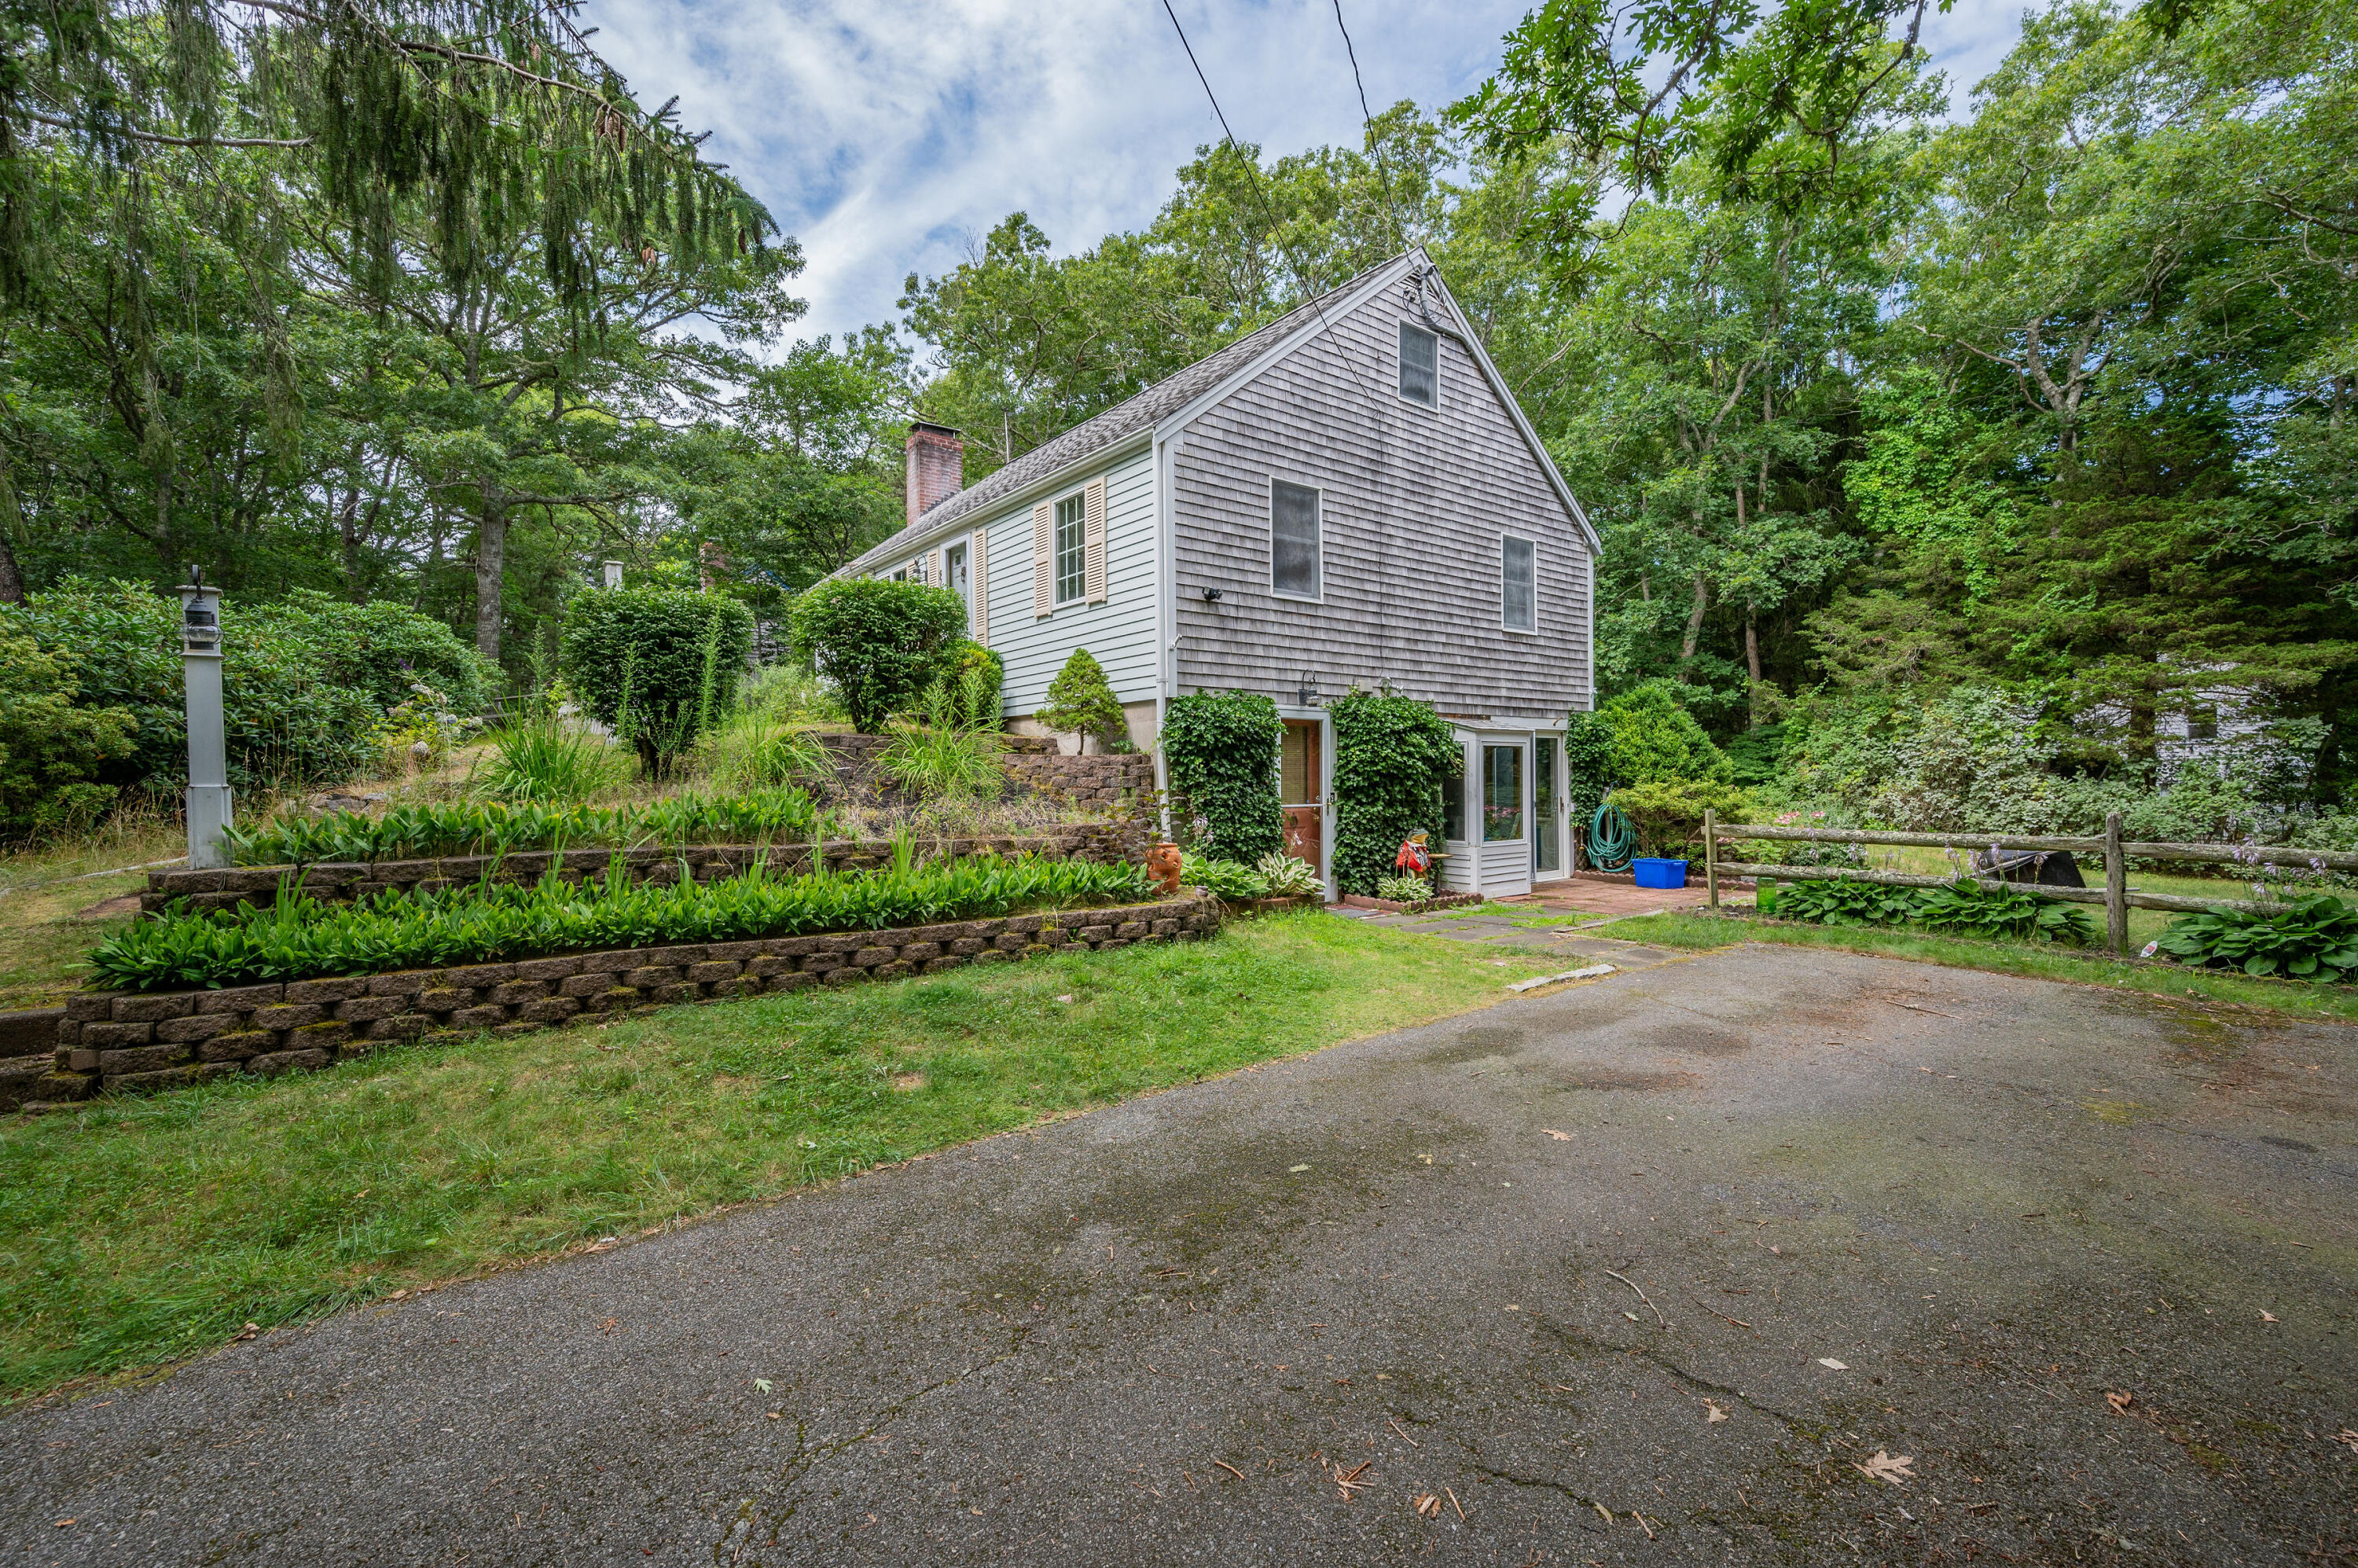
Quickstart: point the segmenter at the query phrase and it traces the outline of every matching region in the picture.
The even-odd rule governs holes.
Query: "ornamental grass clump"
[[[239,865],[303,864],[333,861],[360,862],[573,849],[801,841],[822,836],[832,819],[800,788],[777,788],[734,795],[678,795],[640,806],[611,808],[526,803],[398,804],[376,816],[356,812],[331,812],[311,820],[287,819],[249,830],[224,830],[233,857]]]
[[[575,886],[551,873],[528,887],[483,881],[408,895],[390,892],[351,905],[326,904],[305,893],[290,875],[270,909],[195,913],[177,904],[159,917],[135,923],[102,941],[89,957],[94,983],[101,988],[146,990],[221,987],[515,959],[608,949],[885,928],[1054,909],[1144,902],[1152,892],[1142,867],[1074,860],[986,855],[943,862],[916,862],[911,840],[902,839],[889,869],[780,877],[763,864],[742,876],[706,884],[686,876],[672,885],[633,885],[616,861],[600,881]]]
[[[2071,904],[2042,899],[2011,887],[1986,887],[1970,881],[1932,888],[1896,887],[1864,881],[1811,880],[1784,883],[1776,889],[1773,906],[1778,916],[1833,925],[1912,925],[1971,935],[2080,945],[2095,941],[2095,926],[2084,910]]]

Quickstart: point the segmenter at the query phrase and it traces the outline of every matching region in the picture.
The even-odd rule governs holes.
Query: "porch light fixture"
[[[1302,683],[1297,692],[1297,706],[1303,708],[1314,706],[1321,695],[1314,675],[1305,674],[1302,678]]]
[[[1201,590],[1201,596],[1203,600],[1207,603],[1217,602],[1222,599],[1222,593],[1219,589],[1207,586]]]

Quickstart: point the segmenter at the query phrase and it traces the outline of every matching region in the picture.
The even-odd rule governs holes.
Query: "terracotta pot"
[[[1157,883],[1165,896],[1175,896],[1180,892],[1181,872],[1181,855],[1177,845],[1167,842],[1158,842],[1149,849],[1145,864],[1151,880]]]

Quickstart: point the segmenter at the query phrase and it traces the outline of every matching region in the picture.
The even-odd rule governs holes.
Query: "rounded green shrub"
[[[1687,855],[1689,843],[1700,832],[1706,809],[1714,812],[1722,822],[1747,821],[1751,806],[1744,793],[1729,784],[1705,780],[1665,780],[1622,787],[1612,792],[1611,802],[1628,818],[1639,837],[1638,854],[1677,859]]]
[[[99,779],[110,763],[131,753],[135,725],[129,711],[117,708],[89,708],[75,706],[77,688],[69,659],[41,651],[30,638],[10,633],[0,625],[0,842],[38,839],[81,828],[105,812],[118,791]]]
[[[1616,785],[1634,785],[1677,780],[1707,780],[1725,784],[1732,782],[1733,765],[1679,700],[1673,682],[1650,680],[1606,702],[1597,711],[1611,733],[1606,762]]]
[[[1430,705],[1403,697],[1353,689],[1330,705],[1335,750],[1333,779],[1336,828],[1331,865],[1344,892],[1368,895],[1394,872],[1399,846],[1415,832],[1425,832],[1437,847],[1442,832],[1442,789],[1462,755],[1450,724]]]
[[[44,654],[70,663],[79,709],[121,709],[132,719],[131,749],[100,765],[95,784],[155,792],[177,802],[187,778],[186,715],[178,601],[136,582],[67,579],[52,589],[30,594],[21,605],[0,604],[0,629],[28,639]],[[330,623],[291,624],[233,594],[222,603],[224,726],[229,783],[242,790],[261,786],[294,786],[352,776],[373,755],[374,732],[384,710],[368,692],[320,677],[343,654],[319,641],[336,634]]]
[[[1284,730],[1273,700],[1265,695],[1233,691],[1227,693],[1193,693],[1168,704],[1161,736],[1170,788],[1184,799],[1188,813],[1201,824],[1201,845],[1210,856],[1248,865],[1282,848],[1283,818],[1278,786],[1277,758]]]
[[[837,579],[818,583],[795,599],[788,622],[795,655],[834,684],[856,730],[880,734],[892,714],[912,710],[929,687],[945,673],[950,654],[964,639],[967,613],[964,600],[954,590],[889,579]]]
[[[742,603],[726,596],[656,587],[583,591],[566,610],[561,653],[565,679],[590,713],[636,749],[651,775],[666,777],[680,756],[730,709],[752,640],[753,616]]]

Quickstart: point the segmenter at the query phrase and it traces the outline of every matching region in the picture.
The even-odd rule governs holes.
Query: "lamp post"
[[[189,862],[192,869],[214,869],[228,864],[221,833],[233,820],[232,793],[226,779],[223,727],[220,589],[202,584],[201,568],[191,566],[188,583],[180,585],[189,765],[186,815]]]

